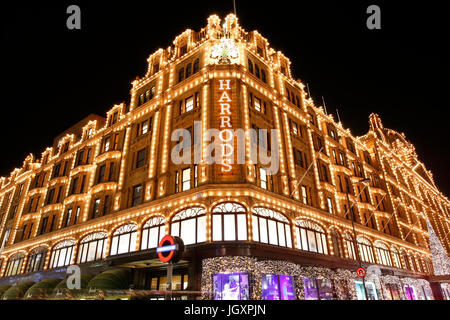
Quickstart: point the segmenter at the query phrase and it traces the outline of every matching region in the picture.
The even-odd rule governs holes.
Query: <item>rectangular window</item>
[[[198,185],[198,165],[194,165],[194,187],[197,187]]]
[[[89,164],[90,163],[91,153],[92,149],[90,147],[87,151],[86,162],[86,164]]]
[[[104,143],[103,152],[108,152],[110,149],[110,137],[106,137],[108,138],[105,138]]]
[[[146,157],[146,149],[143,149],[137,152],[136,163],[136,168],[139,168],[145,165]]]
[[[113,181],[114,177],[114,162],[111,162],[110,164],[108,177],[108,181]]]
[[[339,164],[338,161],[336,151],[333,149],[332,151],[333,157],[335,164]]]
[[[259,98],[255,97],[254,98],[254,107],[257,111],[261,112],[262,108],[261,110],[261,100]]]
[[[54,188],[50,190],[48,195],[47,198],[46,204],[50,204],[52,203],[55,191],[55,188]]]
[[[147,120],[148,121],[144,121],[141,125],[141,130],[140,134],[143,135],[147,133],[148,131],[149,124],[148,126],[149,121]]]
[[[182,170],[182,191],[186,191],[190,189],[191,189],[191,169],[189,168]]]
[[[51,224],[50,222],[49,232],[53,231],[54,227],[55,219],[56,219],[56,215],[52,215]]]
[[[57,195],[56,203],[60,203],[61,198],[62,194],[62,186],[59,186],[58,190]]]
[[[329,182],[328,173],[328,172],[327,168],[325,164],[323,164],[321,165],[322,173],[322,177],[323,181]]]
[[[133,187],[132,200],[132,206],[136,206],[140,204],[141,204],[142,192],[142,186],[140,185]]]
[[[294,149],[294,153],[295,163],[300,166],[303,167],[304,167],[303,155],[302,152],[296,149]]]
[[[74,220],[74,224],[77,224],[79,217],[81,209],[82,208],[78,206],[76,210],[76,214]]]
[[[78,182],[79,178],[77,177],[76,176],[73,180],[72,184],[71,193],[72,194],[78,193],[77,192]]]
[[[65,227],[68,227],[70,223],[72,215],[72,208],[69,208],[66,215]]]
[[[59,177],[60,173],[60,171],[61,163],[57,163],[59,164],[55,165],[54,170],[52,176],[53,178],[58,177]]]
[[[329,197],[327,197],[327,202],[328,212],[331,214],[333,214],[333,210],[332,199]]]
[[[80,189],[80,193],[84,193],[84,187],[85,183],[86,175],[83,175],[82,177]]]
[[[260,168],[259,172],[260,174],[260,187],[267,190],[268,188],[267,174],[267,170],[264,168]]]
[[[185,100],[185,112],[188,112],[194,109],[194,98],[195,97],[191,96]]]
[[[44,217],[46,218],[43,218],[41,226],[40,235],[44,234],[46,231],[47,226],[48,222],[48,217]]]
[[[175,173],[175,193],[178,193],[179,191],[179,173],[177,170]]]
[[[292,132],[294,135],[298,135],[298,127],[297,123],[296,123],[292,121],[291,122],[291,128]]]
[[[98,183],[100,183],[104,182],[106,167],[106,165],[102,165],[99,169]]]
[[[308,199],[307,190],[306,186],[301,186],[302,194],[302,198],[303,204],[308,204]]]
[[[98,198],[94,200],[93,211],[93,218],[95,218],[99,216],[100,200],[100,198]]]
[[[103,215],[105,215],[109,213],[110,199],[109,195],[105,196],[104,200],[103,211]]]
[[[80,150],[82,151],[78,152],[77,157],[77,161],[76,159],[75,165],[78,166],[82,164],[83,162],[84,150]]]

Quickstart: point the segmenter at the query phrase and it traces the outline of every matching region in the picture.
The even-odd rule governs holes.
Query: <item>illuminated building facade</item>
[[[0,284],[54,277],[63,278],[68,265],[79,265],[84,272],[99,273],[112,268],[130,268],[134,289],[164,290],[164,267],[156,258],[155,247],[165,234],[180,236],[187,247],[183,259],[174,266],[174,289],[200,291],[204,299],[362,299],[367,291],[370,299],[432,299],[450,292],[435,279],[427,225],[428,220],[448,255],[450,248],[450,201],[436,188],[431,174],[425,167],[404,135],[383,127],[381,119],[372,113],[368,134],[356,138],[321,107],[315,105],[301,81],[293,79],[289,59],[269,46],[268,41],[256,31],[247,32],[240,27],[236,17],[230,13],[223,22],[215,15],[209,17],[207,26],[198,32],[187,30],[175,38],[172,46],[157,51],[148,58],[148,69],[144,77],[133,81],[130,104],[116,104],[104,117],[91,115],[59,136],[38,158],[30,153],[21,167],[0,180],[1,252]],[[207,129],[278,129],[279,170],[272,175],[262,163],[250,159],[254,145],[250,134],[244,137],[244,163],[207,163],[204,159],[209,141]],[[201,140],[183,141],[184,149],[201,150],[200,162],[175,164],[170,158],[177,143],[170,138],[177,128],[194,132],[198,120]],[[360,261],[368,270],[365,290],[355,273]],[[270,139],[259,141],[261,147],[270,154],[275,146]],[[199,154],[192,152],[192,160]]]

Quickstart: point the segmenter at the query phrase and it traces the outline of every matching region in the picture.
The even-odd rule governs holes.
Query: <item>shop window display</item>
[[[373,282],[369,282],[365,282],[368,298],[367,300],[379,300],[378,295],[375,284]],[[364,285],[362,281],[355,281],[356,292],[358,301],[359,300],[366,300],[366,295],[364,288]]]
[[[221,274],[214,274],[213,276],[214,300],[249,300],[249,287],[248,274],[244,273],[223,273]]]
[[[286,275],[279,275],[267,274],[262,276],[261,282],[262,286],[262,300],[296,300],[295,296],[293,282],[293,277]]]
[[[417,298],[414,287],[407,285],[405,285],[404,290],[405,288],[405,293],[408,300],[417,300]]]
[[[304,277],[304,284],[305,300],[333,300],[333,287],[332,282],[328,279],[322,279],[310,278]]]
[[[392,283],[388,283],[387,285],[386,283],[386,295],[389,300],[401,300],[400,293],[400,291],[398,285]]]

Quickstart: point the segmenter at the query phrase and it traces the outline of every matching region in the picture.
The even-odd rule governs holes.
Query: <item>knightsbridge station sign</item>
[[[279,167],[279,133],[277,129],[268,128],[264,129],[243,128],[245,123],[239,121],[244,118],[243,110],[246,105],[243,101],[236,101],[239,94],[236,84],[236,79],[216,79],[213,86],[215,90],[213,95],[212,108],[207,108],[212,112],[210,121],[205,125],[200,121],[194,121],[193,130],[179,129],[174,130],[171,136],[171,141],[178,142],[171,152],[171,160],[175,165],[186,164],[205,164],[210,165],[217,164],[216,175],[239,175],[240,169],[235,165],[252,164],[257,164],[266,168],[268,174],[277,174]]]

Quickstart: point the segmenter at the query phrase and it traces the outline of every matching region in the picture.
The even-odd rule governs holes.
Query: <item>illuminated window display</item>
[[[379,300],[379,299],[375,284],[373,282],[367,281],[365,282],[368,299],[366,298],[366,294],[364,289],[364,285],[362,281],[355,281],[356,292],[358,301],[359,300]]]
[[[305,300],[333,300],[333,286],[331,281],[327,279],[315,278],[311,278],[305,277],[304,280]]]
[[[262,284],[262,300],[295,300],[295,296],[293,282],[293,278],[288,275],[277,275],[267,274],[262,276],[261,282]]]
[[[221,274],[216,274],[213,276],[214,296],[214,300],[249,300],[249,286],[248,275],[244,273],[230,273],[228,274],[225,273]]]
[[[405,285],[404,290],[405,288],[405,293],[408,300],[417,300],[417,298],[414,287],[407,285]]]
[[[389,283],[385,285],[386,287],[386,294],[388,299],[391,300],[401,300],[400,291],[400,289],[398,285],[397,284]]]

